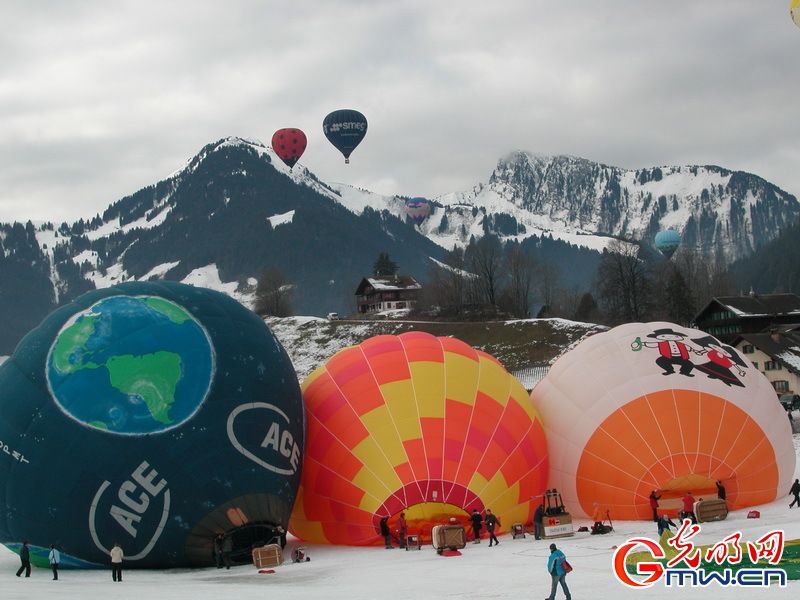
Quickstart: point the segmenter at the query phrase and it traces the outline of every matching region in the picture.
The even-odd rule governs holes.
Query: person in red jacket
[[[690,518],[693,524],[697,524],[697,520],[694,511],[694,507],[695,499],[689,490],[682,500],[683,504],[683,518]]]
[[[656,490],[653,490],[649,497],[650,508],[651,507],[653,515],[653,521],[658,523],[659,519],[657,509],[659,508],[658,501],[661,497],[657,495]]]
[[[406,541],[407,523],[405,517],[405,513],[401,512],[399,517],[397,521],[397,527],[399,542],[399,546],[401,549],[406,547]]]

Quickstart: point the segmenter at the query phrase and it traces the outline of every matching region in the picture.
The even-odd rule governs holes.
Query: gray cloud
[[[342,181],[388,194],[429,195],[470,188],[488,176],[498,158],[513,149],[572,154],[624,167],[676,164],[717,164],[758,174],[800,195],[800,119],[795,115],[800,86],[795,59],[800,49],[800,31],[791,24],[785,0],[676,0],[666,3],[619,0],[458,2],[453,0],[322,1],[289,3],[268,1],[194,2],[0,2],[0,221],[28,219],[70,220],[100,212],[111,202],[171,173],[206,143],[231,134],[268,141],[275,128],[301,126],[309,136],[309,147],[301,162],[325,180]],[[321,121],[328,111],[344,107],[361,109],[370,121],[369,133],[348,167],[321,134]]]

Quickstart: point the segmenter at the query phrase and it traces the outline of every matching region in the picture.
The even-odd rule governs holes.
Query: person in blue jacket
[[[565,594],[567,600],[571,600],[571,595],[565,580],[566,574],[563,564],[566,558],[563,552],[557,549],[556,544],[552,543],[549,546],[551,553],[548,559],[547,569],[551,576],[552,583],[550,594],[546,600],[554,600],[556,595],[557,585],[560,583]]]

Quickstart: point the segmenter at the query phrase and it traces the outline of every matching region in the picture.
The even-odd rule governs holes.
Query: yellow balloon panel
[[[444,517],[463,518],[466,513],[488,507],[503,520],[514,521],[530,516],[530,499],[545,490],[549,461],[542,422],[520,383],[508,373],[496,359],[452,338],[439,338],[423,333],[409,333],[398,336],[379,336],[337,353],[303,383],[308,427],[300,500],[290,521],[290,530],[304,540],[322,543],[360,545],[381,543],[378,526],[381,517],[395,517],[405,510],[410,532],[428,536],[433,525],[448,522]]]

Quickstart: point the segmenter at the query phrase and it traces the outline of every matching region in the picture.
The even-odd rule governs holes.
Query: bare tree
[[[476,282],[484,303],[496,306],[500,284],[502,257],[502,245],[498,238],[492,235],[484,235],[479,241],[470,243],[467,251],[471,271],[477,275]]]
[[[649,301],[652,285],[649,269],[646,263],[639,258],[639,246],[614,240],[608,246],[599,265],[597,277],[597,287],[600,299],[606,314],[612,322],[631,322],[644,320],[649,308]]]
[[[535,262],[532,257],[525,253],[518,244],[513,244],[507,254],[505,263],[508,276],[508,293],[511,304],[511,313],[520,318],[530,318],[530,308],[535,272]]]
[[[292,315],[291,297],[294,286],[289,282],[286,276],[281,270],[272,268],[262,272],[257,282],[254,311],[261,316],[272,316],[283,317]]]
[[[429,282],[426,287],[430,303],[439,306],[442,311],[449,314],[460,315],[463,311],[464,307],[470,300],[470,295],[473,282],[477,279],[475,275],[467,271],[464,255],[464,250],[460,248],[455,248],[446,254],[442,264],[433,263],[430,273]]]
[[[554,305],[556,304],[560,280],[560,274],[558,269],[555,265],[548,263],[543,263],[538,266],[537,273],[539,283],[538,290],[542,304],[548,314],[554,309]]]

